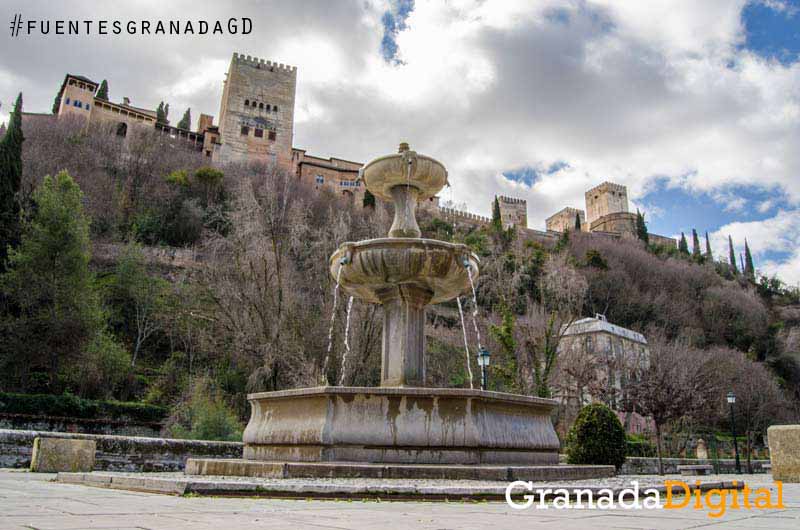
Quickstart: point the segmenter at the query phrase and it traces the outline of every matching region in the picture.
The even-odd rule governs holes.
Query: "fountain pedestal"
[[[384,315],[382,345],[381,387],[425,387],[425,361],[424,356],[425,342],[424,338],[425,310],[433,295],[431,291],[411,285],[403,285],[382,290],[377,293],[383,306]]]

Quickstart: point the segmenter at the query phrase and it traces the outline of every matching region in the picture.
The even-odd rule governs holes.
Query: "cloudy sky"
[[[0,122],[5,120],[14,95],[23,90],[26,110],[48,112],[65,71],[109,82],[111,100],[129,96],[135,105],[154,108],[161,99],[170,102],[174,121],[185,109],[218,115],[223,76],[233,51],[298,66],[295,145],[316,154],[363,161],[394,150],[401,139],[447,164],[453,186],[441,196],[488,216],[491,197],[498,193],[527,198],[530,227],[543,228],[545,218],[564,206],[583,207],[583,191],[607,179],[627,185],[632,205],[645,211],[652,233],[709,232],[715,252],[723,253],[729,233],[740,249],[746,236],[760,270],[800,283],[800,0],[596,0],[592,1],[468,0],[239,1],[228,2],[129,0],[123,4],[107,2],[3,0],[7,21],[17,12],[25,19],[210,20],[250,17],[254,28],[249,36],[11,36],[5,29],[0,60]]]

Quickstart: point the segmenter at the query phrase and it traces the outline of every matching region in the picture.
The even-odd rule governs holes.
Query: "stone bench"
[[[696,476],[709,475],[713,473],[713,466],[709,464],[698,464],[694,465],[678,465],[677,468],[681,475],[688,476]]]
[[[30,471],[35,472],[92,472],[95,462],[96,442],[92,440],[69,439],[37,437],[34,440]]]

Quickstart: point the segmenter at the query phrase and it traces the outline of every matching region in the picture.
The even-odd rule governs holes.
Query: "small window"
[[[67,97],[65,100],[65,104],[68,105],[70,104],[70,98]]]
[[[273,106],[273,109],[272,107],[273,112],[277,112],[278,111],[278,107],[277,106]]]
[[[74,102],[74,106],[80,108],[82,108],[82,104],[79,100],[75,100]]]
[[[90,108],[90,104],[87,103],[86,105],[86,109],[89,110]]]
[[[212,150],[207,150],[206,149],[205,154],[207,157],[211,157],[212,152],[210,151]]]
[[[257,106],[257,102],[254,100],[253,99],[252,104],[253,108],[255,108]]]
[[[244,101],[245,106],[249,106],[250,104],[250,103],[249,99],[245,99],[245,103]]]
[[[262,101],[260,104],[259,102],[259,109],[262,110],[264,109],[264,105]]]
[[[268,138],[269,140],[274,141],[276,140],[276,135],[275,131],[269,131]]]
[[[242,126],[241,129],[241,135],[243,136],[247,136],[249,133],[249,127],[247,126]]]
[[[316,183],[319,184],[323,184],[324,182],[324,178],[323,176],[318,174],[317,176],[316,174]]]
[[[118,124],[116,132],[117,136],[124,137],[126,137],[127,133],[127,124],[123,122],[122,122]]]
[[[263,133],[264,133],[263,129],[257,128],[255,128],[254,131],[254,136],[258,138],[263,138]]]

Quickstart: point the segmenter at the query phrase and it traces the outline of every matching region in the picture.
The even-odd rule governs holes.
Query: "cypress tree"
[[[52,114],[58,114],[61,102],[61,91],[59,91],[55,97],[54,100],[52,108]]]
[[[751,253],[746,238],[745,240],[745,260],[744,273],[746,277],[752,281],[755,281],[755,273],[753,261]]]
[[[692,252],[692,256],[695,261],[700,262],[702,259],[702,254],[701,254],[699,238],[696,230],[693,227],[692,231],[693,243]]]
[[[108,85],[106,80],[104,79],[101,83],[97,93],[96,97],[104,100],[108,100],[109,99],[108,92]]]
[[[169,105],[161,101],[158,106],[156,112],[157,115],[156,118],[157,123],[167,125],[169,124],[168,115],[169,109]]]
[[[21,122],[22,102],[22,94],[20,92],[10,117],[8,129],[0,142],[0,271],[4,270],[9,247],[16,247],[20,239],[20,216],[19,193],[22,174],[22,146],[24,139]]]
[[[684,256],[688,256],[689,255],[688,244],[684,233],[682,231],[681,233],[681,237],[679,243],[679,253]]]
[[[375,198],[373,194],[367,189],[364,194],[363,201],[362,203],[363,207],[370,207],[374,208],[375,206]]]
[[[575,226],[575,228],[576,232],[580,232],[582,228],[581,225],[580,217],[579,213],[576,213]]]
[[[637,237],[645,243],[645,244],[649,244],[649,236],[643,214],[637,208],[636,219],[636,229]]]
[[[495,195],[492,212],[492,227],[498,231],[502,230],[502,222],[500,209],[498,197]]]
[[[191,119],[190,108],[187,108],[181,120],[178,122],[177,127],[183,129],[190,130],[191,126]]]
[[[705,240],[706,248],[705,257],[706,261],[710,263],[711,262],[713,261],[713,256],[711,248],[710,243],[709,237],[707,231],[705,233]]]
[[[736,258],[733,245],[731,236],[729,234],[729,261],[733,274],[738,274],[739,273],[736,261]]]

